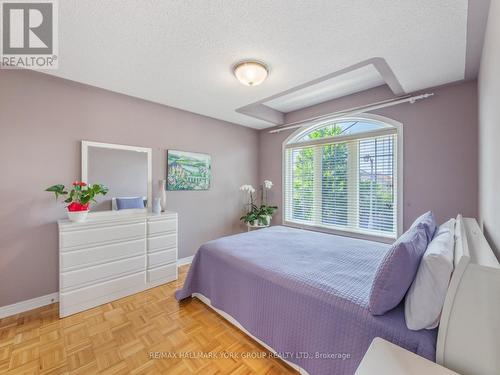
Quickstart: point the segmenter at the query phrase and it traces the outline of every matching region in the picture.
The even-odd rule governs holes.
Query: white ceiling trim
[[[281,112],[286,113],[345,96],[363,91],[383,85],[386,82],[373,65],[367,65],[362,67],[331,78],[288,94],[272,99],[263,103],[265,105]]]
[[[304,108],[330,100],[359,92],[382,85],[387,84],[395,96],[401,95],[405,93],[391,69],[383,58],[374,58],[356,64],[306,83],[238,109],[236,111],[258,119],[266,121],[273,125],[279,125],[284,123],[284,117],[286,113]]]

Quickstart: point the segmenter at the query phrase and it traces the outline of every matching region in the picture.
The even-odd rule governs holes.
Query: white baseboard
[[[0,319],[34,309],[53,303],[58,302],[59,298],[58,292],[38,297],[28,300],[18,302],[13,304],[0,307]],[[177,266],[179,266],[191,264],[194,256],[182,258],[177,260]]]
[[[193,260],[194,256],[191,256],[183,258],[177,260],[177,266],[188,265],[186,264],[191,264],[192,260]]]
[[[57,302],[58,302],[59,296],[58,292],[38,297],[28,300],[18,302],[13,304],[0,307],[0,318],[3,318],[17,314],[34,309]]]

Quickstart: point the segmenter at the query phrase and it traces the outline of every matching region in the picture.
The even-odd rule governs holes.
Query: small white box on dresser
[[[59,221],[59,289],[60,317],[67,316],[177,279],[177,259],[178,255],[177,242],[178,219],[177,213],[168,211],[160,214],[132,211],[122,212],[97,212],[89,214],[87,221],[80,223],[63,220]]]

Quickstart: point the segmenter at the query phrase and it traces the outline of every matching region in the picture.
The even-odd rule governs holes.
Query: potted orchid
[[[270,181],[266,179],[261,187],[261,204],[257,206],[254,195],[257,190],[251,185],[241,185],[240,190],[248,194],[249,198],[249,202],[247,205],[247,213],[239,219],[248,225],[262,227],[269,226],[272,218],[272,216],[277,209],[277,206],[267,205],[267,194],[274,184]]]
[[[240,191],[246,192],[248,195],[249,202],[247,205],[247,213],[240,218],[243,222],[249,225],[254,226],[258,224],[258,217],[256,214],[258,208],[255,202],[254,197],[254,193],[256,192],[255,188],[251,185],[246,184],[240,187]]]
[[[88,185],[84,182],[76,181],[72,185],[72,189],[68,192],[64,185],[60,184],[49,187],[44,191],[53,192],[57,200],[61,196],[68,197],[63,201],[69,205],[66,206],[69,220],[77,222],[81,222],[85,220],[89,211],[89,206],[91,202],[95,202],[95,196],[100,194],[105,196],[108,192],[108,188],[101,184],[96,184]]]
[[[270,191],[273,186],[273,182],[269,180],[265,180],[261,188],[261,205],[259,208],[259,224],[265,226],[269,226],[273,215],[278,207],[273,205],[268,205],[268,191]]]

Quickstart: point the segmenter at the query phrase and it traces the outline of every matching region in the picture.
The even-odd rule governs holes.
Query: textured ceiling
[[[273,125],[238,112],[234,110],[370,58],[382,57],[392,69],[404,90],[408,92],[463,79],[466,59],[467,0],[310,0],[306,1],[292,0],[255,1],[241,0],[173,0],[169,1],[119,0],[59,0],[59,69],[50,74],[250,127],[263,128]],[[246,87],[237,82],[230,70],[232,64],[244,58],[254,58],[268,63],[272,71],[267,81],[257,87]]]

